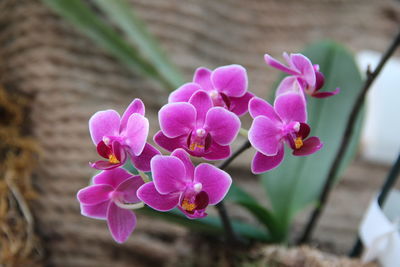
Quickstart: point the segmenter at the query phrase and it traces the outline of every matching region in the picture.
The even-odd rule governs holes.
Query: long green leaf
[[[154,66],[144,59],[140,55],[136,48],[132,46],[127,42],[116,32],[109,26],[102,21],[96,13],[85,3],[80,0],[41,0],[61,15],[66,18],[95,41],[95,43],[103,47],[123,63],[135,71],[137,71],[141,74],[155,79],[168,88],[175,88],[175,84],[172,84],[163,78]]]
[[[137,211],[137,212],[153,216],[156,216],[181,225],[193,230],[209,234],[224,235],[224,229],[219,218],[211,216],[206,217],[201,219],[192,220],[188,219],[178,210],[173,210],[169,212],[159,212],[146,207]],[[242,237],[250,240],[254,240],[263,242],[267,242],[271,241],[270,236],[265,232],[249,224],[237,221],[233,221],[233,227],[236,233]]]
[[[225,199],[241,206],[251,213],[258,221],[266,227],[268,232],[269,232],[272,239],[280,239],[274,236],[280,232],[276,230],[278,227],[274,217],[268,209],[260,205],[256,199],[255,199],[249,194],[239,187],[234,184],[232,184],[228,194]]]
[[[262,175],[261,177],[272,205],[274,215],[279,223],[281,233],[287,233],[294,215],[305,206],[316,202],[336,153],[339,148],[340,141],[344,132],[348,116],[361,87],[362,82],[360,74],[352,55],[343,47],[334,43],[326,41],[312,45],[304,53],[314,63],[319,64],[326,78],[324,88],[332,90],[339,86],[342,90],[338,95],[324,99],[308,98],[308,122],[311,126],[313,136],[319,136],[324,143],[323,149],[313,155],[305,157],[297,157],[290,155],[290,151],[286,149],[286,156],[283,163],[276,169]],[[361,125],[360,117],[356,129],[356,130],[346,155],[342,160],[341,169],[348,165],[357,147]]]
[[[160,47],[158,43],[148,31],[145,25],[137,16],[134,11],[134,7],[130,5],[124,0],[95,0],[104,13],[108,15],[111,20],[118,24],[125,32],[130,41],[134,43],[148,60],[152,63],[162,76],[177,88],[179,86],[184,82],[181,74],[174,65],[172,65]]]

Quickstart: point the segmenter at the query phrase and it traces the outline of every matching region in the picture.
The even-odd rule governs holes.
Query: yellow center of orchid
[[[204,146],[199,144],[200,143],[193,142],[195,143],[191,143],[189,148],[192,152],[193,151],[197,148],[204,148]]]
[[[117,164],[121,162],[116,158],[117,157],[113,154],[110,154],[109,157],[109,162],[113,164]]]
[[[300,149],[303,145],[303,141],[301,137],[298,137],[294,140],[295,146],[296,149]]]
[[[196,208],[196,204],[195,203],[191,203],[185,198],[182,202],[182,204],[181,205],[184,210],[191,212]]]

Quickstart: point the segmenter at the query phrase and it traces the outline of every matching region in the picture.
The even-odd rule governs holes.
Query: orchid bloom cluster
[[[188,219],[198,219],[207,216],[207,207],[221,202],[229,190],[232,180],[229,174],[208,162],[204,162],[194,167],[191,157],[201,158],[206,161],[211,161],[227,159],[231,154],[231,146],[241,129],[241,122],[239,117],[249,112],[253,121],[248,133],[248,140],[256,151],[251,167],[252,172],[256,174],[268,171],[278,166],[283,160],[285,143],[291,148],[293,156],[304,156],[314,153],[322,148],[322,144],[318,137],[308,137],[311,131],[307,121],[307,102],[306,95],[319,98],[331,96],[339,93],[338,88],[333,92],[320,92],[324,82],[324,77],[317,65],[313,65],[308,58],[300,54],[284,54],[288,67],[266,54],[264,59],[268,65],[289,74],[279,85],[273,105],[249,92],[246,68],[239,65],[224,66],[211,70],[202,67],[195,71],[193,82],[186,83],[170,94],[167,104],[161,108],[158,114],[160,129],[154,136],[154,142],[171,154],[165,156],[156,148],[147,142],[149,131],[149,122],[145,115],[145,108],[141,99],[135,99],[121,116],[114,110],[98,111],[89,120],[90,135],[98,153],[103,159],[90,164],[91,167],[102,171],[92,178],[91,185],[80,190],[77,195],[83,216],[106,220],[113,238],[120,243],[125,242],[136,226],[136,217],[133,211],[146,205],[153,209],[163,212],[178,208]],[[135,176],[122,167],[129,159],[140,174]],[[151,171],[152,181],[145,173]]]

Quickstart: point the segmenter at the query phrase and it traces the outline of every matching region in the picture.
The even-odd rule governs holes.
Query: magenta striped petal
[[[208,194],[209,202],[210,205],[214,205],[221,201],[225,196],[229,190],[230,186],[231,186],[232,180],[229,174],[214,166],[206,163],[202,163],[196,167],[195,172],[194,179],[194,183],[198,182],[202,184],[202,190]]]
[[[133,154],[137,156],[141,154],[145,146],[149,130],[149,124],[148,119],[143,116],[139,114],[135,113],[129,117],[126,130],[126,136],[125,143],[130,147]]]
[[[109,185],[115,189],[120,184],[126,180],[132,177],[133,175],[124,169],[122,168],[119,168],[111,170],[103,171],[95,176],[93,178],[93,184],[102,185]]]
[[[162,195],[157,191],[153,182],[149,182],[140,187],[137,193],[138,197],[147,205],[156,210],[161,211],[167,211],[171,210],[177,206],[179,201],[179,193],[169,194]]]
[[[213,86],[211,81],[211,77],[212,71],[206,68],[202,67],[198,68],[197,68],[194,74],[193,81],[195,83],[199,84],[203,90],[209,91],[213,89]]]
[[[252,93],[248,92],[243,96],[241,97],[230,97],[230,111],[231,111],[237,115],[240,116],[244,115],[248,110],[249,102],[254,96]]]
[[[108,110],[104,111],[98,111],[90,118],[89,123],[89,128],[91,137],[94,144],[96,145],[106,136],[116,136],[119,134],[120,124],[120,115],[114,110]]]
[[[134,99],[125,111],[121,119],[120,133],[121,132],[123,132],[126,128],[128,121],[129,117],[133,114],[137,113],[143,116],[145,116],[145,107],[143,103],[140,99],[136,98],[137,99]]]
[[[174,138],[185,134],[188,135],[192,131],[195,126],[196,116],[196,111],[192,104],[186,103],[181,102],[179,103],[171,103],[166,105],[162,107],[158,114],[161,131],[165,134],[164,135],[170,138]]]
[[[216,69],[212,72],[211,77],[212,82],[214,86],[218,91],[223,93],[230,97],[239,97],[243,96],[246,92],[248,86],[247,73],[245,68],[239,65],[233,65],[223,66]]]
[[[184,164],[186,173],[186,177],[188,177],[192,180],[194,176],[194,169],[195,169],[193,164],[188,153],[185,150],[181,149],[177,149],[172,152],[171,156],[174,156],[178,158]]]
[[[95,205],[85,205],[81,204],[80,206],[81,212],[82,215],[90,218],[97,219],[105,220],[107,216],[107,212],[110,202],[111,201],[106,201]]]
[[[280,165],[280,164],[283,160],[284,156],[284,148],[283,143],[279,149],[277,154],[273,156],[267,156],[257,151],[252,161],[251,168],[252,173],[257,174],[259,174],[273,169]]]
[[[93,185],[82,189],[78,191],[77,197],[79,202],[84,205],[95,205],[108,200],[110,199],[110,194],[115,189],[109,185]]]
[[[130,156],[131,160],[136,169],[141,170],[139,171],[147,172],[151,171],[150,162],[152,158],[156,155],[160,155],[161,153],[153,146],[148,143],[147,142],[141,154],[137,156],[133,155]]]
[[[133,203],[140,202],[140,201],[137,196],[136,193],[140,186],[142,186],[144,183],[141,177],[139,176],[134,176],[130,178],[121,183],[116,189],[116,191],[123,193],[122,198],[125,203]]]
[[[211,99],[207,92],[200,90],[193,94],[189,101],[189,103],[193,105],[196,110],[196,127],[200,127],[199,128],[203,127],[205,120],[207,112],[213,107],[213,104]]]
[[[264,116],[272,120],[278,122],[282,120],[279,117],[276,113],[273,107],[266,101],[258,97],[255,97],[249,101],[249,112],[253,119],[257,117],[258,116]]]
[[[153,157],[151,161],[151,168],[153,176],[153,180],[155,184],[157,191],[162,194],[167,194],[173,192],[185,190],[184,189],[188,181],[188,177],[186,177],[186,172],[185,167],[181,160],[176,157],[172,156],[158,156]]]
[[[276,112],[284,122],[289,123],[294,121],[297,122],[307,122],[307,115],[306,102],[303,94],[292,92],[294,93],[287,93],[279,96],[275,99],[274,108]]]
[[[265,54],[264,57],[265,62],[269,65],[274,68],[292,75],[294,75],[298,74],[297,72],[279,62],[279,61],[272,57],[268,54]]]
[[[107,219],[108,227],[114,240],[119,243],[124,243],[129,237],[133,231],[136,226],[136,218],[135,214],[131,211],[126,209],[119,208],[115,203],[111,203],[108,209],[107,214]]]
[[[232,143],[237,136],[238,133],[241,126],[241,123],[238,117],[233,113],[221,107],[214,107],[207,112],[206,121],[204,126],[206,130],[211,136],[213,141],[214,141],[220,145],[228,145]]]
[[[259,116],[254,119],[248,134],[248,138],[252,146],[257,150],[261,152],[266,155],[272,156],[277,154],[282,141],[283,136],[282,125],[279,123],[275,122],[264,116]]]
[[[197,91],[202,89],[202,87],[196,83],[186,83],[174,91],[170,94],[168,99],[168,103],[179,102],[188,102],[191,96]]]

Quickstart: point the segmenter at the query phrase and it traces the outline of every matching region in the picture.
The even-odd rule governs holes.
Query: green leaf
[[[339,45],[331,42],[325,41],[313,45],[307,48],[304,53],[315,64],[319,65],[326,78],[324,89],[333,90],[337,87],[341,87],[341,92],[337,95],[329,98],[319,99],[308,97],[308,121],[312,130],[311,135],[320,137],[324,145],[322,150],[312,155],[305,157],[297,157],[290,155],[291,151],[287,148],[284,161],[278,168],[262,175],[262,181],[267,192],[273,209],[273,214],[279,222],[282,232],[281,236],[285,236],[295,214],[306,206],[317,201],[319,195],[340,144],[345,128],[349,114],[361,89],[362,82],[360,74],[353,57],[346,49]],[[356,150],[360,134],[361,120],[360,117],[346,155],[343,159],[341,165],[341,171],[348,165]]]
[[[124,0],[95,0],[95,1],[106,15],[120,27],[126,33],[129,40],[135,44],[143,55],[148,59],[165,79],[176,88],[184,83],[182,76],[173,64],[172,65],[162,50],[158,43],[146,28],[145,24],[138,18],[134,11],[134,8]]]
[[[225,199],[225,200],[230,201],[239,205],[243,207],[253,215],[259,222],[265,226],[270,234],[271,238],[278,239],[280,238],[273,236],[278,233],[277,228],[276,222],[274,217],[268,209],[260,205],[256,199],[255,199],[249,194],[239,187],[234,184],[232,184],[230,189]]]
[[[175,84],[172,84],[168,81],[159,73],[157,69],[140,55],[136,48],[132,46],[127,42],[116,32],[108,25],[104,23],[94,11],[85,3],[80,0],[41,0],[71,22],[95,41],[95,43],[104,48],[124,64],[133,70],[138,72],[143,75],[147,76],[156,80],[168,88],[175,88]]]
[[[137,210],[137,212],[153,216],[159,217],[166,220],[182,225],[192,230],[214,235],[225,235],[223,227],[219,218],[211,216],[210,215],[206,217],[201,219],[191,220],[185,217],[180,211],[176,209],[168,212],[159,212],[147,207]],[[270,237],[263,231],[249,224],[237,221],[233,221],[232,224],[234,231],[242,237],[246,238],[250,240],[254,240],[258,241],[265,242],[271,241]]]

